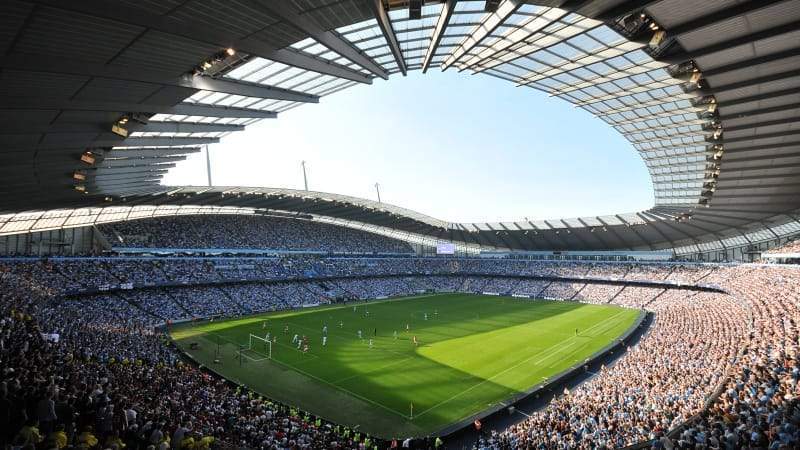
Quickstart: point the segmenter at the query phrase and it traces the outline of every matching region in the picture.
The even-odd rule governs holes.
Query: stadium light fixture
[[[86,151],[81,155],[80,160],[82,162],[88,165],[94,165],[96,160],[95,155],[90,151]]]
[[[492,13],[496,12],[499,6],[500,2],[500,0],[486,0],[484,7],[484,11],[487,12]]]
[[[236,52],[233,48],[227,48],[225,51],[225,53],[229,56],[233,56],[237,53]]]
[[[128,116],[123,116],[119,119],[112,125],[111,130],[113,133],[123,137],[128,137],[129,132],[126,126],[129,120]]]
[[[657,28],[656,28],[652,38],[651,39],[649,43],[650,48],[655,48],[659,47],[661,43],[665,40],[666,36],[666,32],[662,30],[657,30]]]

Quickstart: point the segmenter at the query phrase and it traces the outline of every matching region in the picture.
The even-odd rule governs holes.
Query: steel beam
[[[160,182],[160,177],[156,177],[151,179],[115,182],[111,183],[89,183],[87,187],[88,192],[101,194],[104,193],[109,193],[116,192],[122,189],[131,188],[137,188],[153,186],[158,186]]]
[[[214,92],[221,92],[240,96],[308,103],[319,103],[319,96],[304,93],[287,89],[268,86],[240,81],[236,81],[227,78],[223,79],[204,76],[197,76],[188,74],[180,78],[179,86],[196,89]]]
[[[128,131],[146,132],[193,133],[226,132],[240,131],[245,129],[244,125],[232,124],[193,122],[160,121],[151,121],[146,124],[128,123]],[[110,133],[110,127],[97,123],[85,122],[87,123],[58,123],[46,125],[14,124],[0,129],[0,135],[16,134],[65,133]],[[5,124],[0,124],[1,127]]]
[[[168,170],[161,169],[161,170],[146,171],[134,172],[113,172],[109,173],[103,172],[96,172],[93,174],[88,174],[86,178],[97,179],[119,179],[127,177],[132,178],[151,178],[155,176],[162,175],[168,173]]]
[[[319,103],[318,96],[291,90],[230,79],[216,78],[188,73],[178,75],[146,67],[137,67],[100,64],[66,58],[56,58],[46,55],[27,55],[21,56],[6,56],[0,59],[0,68],[26,71],[65,74],[123,80],[165,86],[180,87],[248,97],[310,103]]]
[[[594,16],[590,15],[590,17],[606,22],[612,22],[621,17],[623,17],[633,13],[639,12],[651,4],[658,2],[659,0],[631,0],[629,1],[623,1],[618,5],[609,9],[607,9]]]
[[[664,58],[674,62],[682,62],[687,60],[699,58],[740,46],[763,40],[770,39],[788,33],[796,31],[800,28],[800,20],[779,26],[761,31],[739,36],[687,52],[682,52],[672,55],[668,55]]]
[[[687,92],[706,92],[714,94],[741,88],[753,86],[769,82],[795,77],[800,77],[800,73],[795,70],[790,71],[775,73],[755,78],[738,81],[718,86],[713,86],[703,89],[696,89]]]
[[[647,216],[642,213],[636,213],[636,215],[651,227],[655,233],[659,235],[664,241],[670,243],[674,248],[674,241],[670,240],[665,234],[661,232],[661,230],[657,228],[656,224],[666,219],[653,220]]]
[[[598,215],[595,219],[602,224],[601,228],[608,232],[618,240],[626,249],[631,250],[634,248],[629,242],[622,238],[620,234],[616,232],[615,228],[620,227],[616,225],[610,225],[606,222],[602,220]]]
[[[601,243],[601,249],[611,249],[614,247],[609,244],[606,240],[602,238],[602,233],[595,232],[597,227],[590,226],[581,218],[577,218],[578,222],[585,228],[587,234],[593,237]]]
[[[431,40],[422,63],[422,72],[426,73],[438,49],[439,45],[448,25],[457,2],[457,0],[445,0],[439,18],[431,36]]]
[[[121,160],[104,161],[95,166],[98,169],[116,169],[140,167],[148,167],[152,170],[158,170],[163,168],[162,163],[173,163],[186,160],[187,156],[169,156],[171,157],[157,158],[144,158]]]
[[[635,228],[635,225],[630,223],[626,221],[619,215],[614,216],[623,223],[626,227],[628,229],[646,246],[652,250],[653,248],[651,244],[642,236],[638,232]]]
[[[800,121],[800,118],[796,117],[791,117],[789,118],[767,121],[758,122],[743,124],[732,126],[725,126],[724,124],[725,120],[723,118],[723,131],[726,132],[737,131],[751,129],[763,127],[788,124],[794,123]]]
[[[782,2],[786,0],[750,0],[750,1],[727,7],[710,14],[696,18],[682,24],[667,29],[668,34],[672,36],[678,36],[684,34],[722,22],[726,20],[744,15],[757,10],[765,8],[774,4]]]
[[[717,144],[721,144],[738,142],[751,141],[756,141],[762,139],[774,138],[777,137],[792,136],[800,134],[800,129],[795,130],[787,130],[778,132],[770,133],[762,133],[752,136],[745,136],[733,138],[725,138],[723,135],[723,138],[719,140],[711,140],[707,142]]]
[[[514,14],[524,1],[520,0],[505,0],[498,8],[496,12],[489,14],[487,18],[482,22],[480,26],[475,27],[470,36],[443,62],[442,67],[444,71],[457,62],[468,53],[506,21],[510,16]]]
[[[132,167],[107,167],[95,169],[89,169],[86,171],[90,174],[93,170],[96,174],[129,173],[156,172],[162,170],[167,170],[176,167],[176,164],[172,163],[168,163],[166,164],[151,165]]]
[[[257,4],[265,8],[281,19],[310,36],[320,44],[381,78],[388,79],[387,71],[359,49],[343,38],[337,32],[324,30],[307,16],[302,14],[293,7],[290,1],[258,0]]]
[[[774,151],[775,150],[765,152],[755,151],[750,151],[746,148],[739,151],[733,152],[725,156],[725,163],[745,162],[749,161],[772,160],[782,158],[800,157],[800,151],[791,151],[787,153],[782,153]],[[720,184],[724,181],[729,181],[732,179],[723,178],[719,178]],[[794,150],[790,146],[790,150]]]
[[[112,149],[104,154],[104,158],[126,158],[149,157],[161,157],[197,153],[201,151],[200,147],[160,147],[156,148]]]
[[[275,46],[262,40],[236,34],[233,28],[226,28],[195,24],[167,16],[151,13],[139,8],[129,7],[122,4],[100,0],[83,0],[79,1],[57,0],[32,0],[37,3],[57,8],[81,13],[141,27],[217,46],[221,49],[231,47],[238,51],[304,69],[362,83],[371,83],[370,77],[350,68],[290,49],[279,49]]]
[[[110,140],[95,140],[90,146],[95,147],[118,146],[124,147],[171,146],[196,145],[201,145],[219,142],[219,138],[195,137],[131,137],[120,141]]]
[[[278,113],[267,111],[191,103],[180,103],[176,105],[158,105],[110,101],[106,102],[71,100],[57,100],[38,97],[9,97],[4,98],[0,106],[0,110],[64,110],[97,111],[131,113],[180,115],[214,117],[231,118],[276,118]]]
[[[333,62],[287,47],[288,48],[273,51],[268,59],[294,67],[336,77],[342,79],[353,81],[365,84],[372,84],[372,78],[360,72]],[[261,41],[252,41],[241,47],[244,49],[248,48],[252,50],[263,45]],[[248,52],[257,55],[259,52]]]
[[[229,132],[245,130],[243,125],[214,123],[190,122],[156,121],[151,121],[137,128],[136,131],[145,132],[162,132],[187,133]]]
[[[372,0],[369,2],[374,15],[383,35],[386,40],[389,47],[401,72],[404,76],[407,75],[407,69],[404,57],[388,14],[383,5],[383,0]]]
[[[26,123],[14,123],[12,124],[0,124],[0,134],[4,135],[11,134],[15,135],[24,134],[59,133],[104,133],[109,131],[109,127],[104,127],[97,123],[72,123],[41,125],[37,125]],[[0,105],[0,109],[3,109],[3,105]]]
[[[784,148],[791,147],[800,147],[800,141],[793,141],[791,142],[783,142],[771,144],[753,145],[748,145],[747,147],[736,149],[738,148],[730,148],[726,149],[725,154],[728,155],[734,154],[738,152],[745,152],[757,150],[770,149]]]
[[[756,116],[776,112],[788,111],[800,108],[800,103],[791,103],[793,104],[782,105],[764,108],[756,108],[731,114],[722,114],[722,120],[729,119],[735,119]]]
[[[764,181],[773,179],[792,180],[800,181],[800,174],[789,173],[787,174],[776,174],[755,175],[751,175],[723,177],[719,177],[719,183],[721,187],[724,187],[728,182],[749,181],[753,180]]]
[[[751,70],[755,66],[784,59],[800,56],[800,47],[784,51],[744,60],[738,60],[735,62],[716,67],[709,69],[701,69],[701,73],[704,78],[706,78],[745,68]]]
[[[93,182],[98,183],[110,183],[137,180],[150,180],[160,178],[168,171],[159,171],[157,172],[146,172],[135,174],[112,174],[91,176],[87,177],[86,183],[88,184]]]
[[[164,114],[211,117],[230,118],[277,118],[277,113],[271,111],[267,111],[252,109],[221,106],[196,103],[181,103],[166,110]]]
[[[730,191],[745,190],[768,189],[780,189],[789,188],[796,193],[800,187],[800,181],[796,182],[782,182],[778,184],[768,184],[746,185],[723,185],[718,187],[717,191],[715,195],[723,191],[727,192]]]
[[[735,167],[736,162],[734,159],[726,164],[728,165],[723,165],[723,171],[736,172],[742,171],[743,172],[750,171],[765,170],[780,169],[800,167],[800,161],[777,163],[773,160],[783,159],[783,157],[776,157],[771,160],[769,164],[765,164],[756,166]],[[746,160],[741,162],[747,162]]]

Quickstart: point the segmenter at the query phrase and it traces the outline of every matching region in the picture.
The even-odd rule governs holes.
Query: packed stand
[[[693,278],[733,288],[735,296],[676,289],[633,287],[501,277],[518,271],[548,275],[615,277],[633,272],[629,265],[537,262],[464,260],[433,258],[299,258],[257,259],[128,261],[116,268],[106,260],[86,260],[88,279],[105,284],[109,279],[124,280],[149,280],[160,272],[168,282],[185,283],[247,279],[252,270],[285,278],[313,276],[364,276],[354,279],[227,283],[200,286],[135,289],[65,298],[57,295],[72,290],[72,277],[81,272],[81,261],[0,264],[4,346],[0,350],[7,353],[14,333],[41,329],[47,337],[19,347],[37,363],[56,364],[64,382],[29,377],[34,363],[4,357],[16,370],[3,372],[6,400],[38,403],[67,402],[83,419],[64,424],[64,436],[72,443],[96,439],[103,445],[134,448],[163,445],[166,436],[174,437],[181,423],[193,440],[211,446],[212,437],[233,445],[332,448],[343,441],[328,425],[314,426],[284,407],[251,397],[179,361],[152,324],[211,315],[229,316],[333,301],[338,297],[366,299],[434,290],[523,294],[644,308],[655,313],[654,324],[638,345],[596,377],[511,429],[488,435],[482,445],[493,448],[580,448],[615,447],[650,439],[670,440],[675,445],[689,445],[725,436],[728,442],[776,442],[789,448],[797,442],[797,329],[800,277],[795,271],[773,272],[760,267],[719,268],[712,273],[665,264],[647,267],[659,280]],[[39,427],[16,414],[4,442],[61,439],[61,419],[38,413]],[[676,439],[664,434],[700,411],[716,386],[735,374],[716,407]],[[136,411],[127,425],[97,420],[112,411]],[[745,343],[754,350],[736,359]],[[88,405],[77,402],[86,398],[99,399]],[[26,311],[32,319],[20,319],[19,311]],[[753,315],[752,335],[747,328]]]
[[[258,215],[200,215],[151,218],[107,224],[98,226],[114,247],[194,249],[252,249],[317,251],[339,253],[411,253],[411,247],[405,242],[360,230],[307,220]]]
[[[746,310],[736,299],[722,294],[713,294],[698,298],[666,302],[656,298],[649,308],[656,313],[654,323],[641,341],[610,367],[604,367],[598,375],[571,392],[567,391],[528,419],[501,432],[492,432],[480,443],[480,448],[546,448],[561,449],[618,448],[657,438],[702,410],[706,399],[725,378],[734,363],[738,351],[747,335]]]
[[[253,393],[210,375],[191,365],[183,364],[161,335],[152,328],[137,324],[138,313],[127,303],[119,299],[96,296],[69,303],[46,294],[46,289],[31,290],[30,281],[5,271],[0,276],[0,348],[3,426],[0,432],[0,445],[26,449],[97,448],[120,449],[182,449],[203,450],[211,448],[309,448],[354,449],[372,448],[374,439],[359,435],[358,441],[350,431],[323,422],[296,410],[261,398]]]

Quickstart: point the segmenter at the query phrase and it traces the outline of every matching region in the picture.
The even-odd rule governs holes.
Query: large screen
[[[436,252],[438,254],[453,255],[455,252],[455,245],[452,243],[437,243]]]

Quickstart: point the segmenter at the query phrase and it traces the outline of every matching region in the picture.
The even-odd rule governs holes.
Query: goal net
[[[252,352],[258,353],[266,357],[271,359],[272,342],[265,337],[249,334],[249,340],[247,350],[254,351]]]

